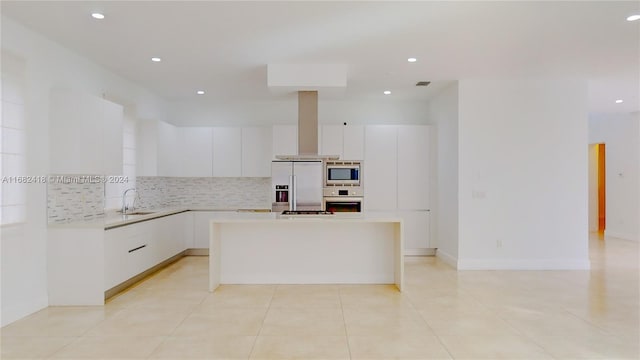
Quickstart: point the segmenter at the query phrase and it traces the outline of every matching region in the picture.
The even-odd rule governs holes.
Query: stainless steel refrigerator
[[[323,164],[322,160],[308,160],[290,161],[272,161],[272,211],[277,212],[281,212],[286,210],[293,211],[318,211],[323,210]]]

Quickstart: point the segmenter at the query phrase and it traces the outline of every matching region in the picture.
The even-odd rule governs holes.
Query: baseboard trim
[[[640,241],[640,239],[638,239],[629,234],[622,233],[620,232],[610,231],[605,229],[604,234],[605,238],[609,237],[633,241]]]
[[[436,257],[437,257],[445,263],[451,266],[456,269],[458,268],[458,259],[455,257],[445,252],[440,249],[437,249],[436,253]]]
[[[583,260],[573,259],[530,259],[516,260],[494,259],[458,259],[457,266],[458,270],[590,270],[590,261],[587,259]]]
[[[39,311],[48,307],[48,297],[46,295],[33,299],[25,299],[28,301],[21,302],[19,306],[3,307],[0,326],[3,327],[23,318]]]
[[[186,256],[208,256],[209,254],[209,249],[207,248],[190,248],[192,249],[187,249],[185,253]]]
[[[163,269],[179,260],[183,257],[186,256],[187,250],[185,250],[173,256],[137,275],[127,280],[120,284],[115,286],[110,289],[105,291],[104,296],[105,300],[109,299],[119,293],[144,279],[158,271]]]
[[[437,253],[435,248],[421,248],[419,249],[405,249],[404,252],[404,256],[433,256]]]

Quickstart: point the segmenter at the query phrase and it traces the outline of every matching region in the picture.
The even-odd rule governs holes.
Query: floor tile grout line
[[[268,315],[270,308],[271,310],[271,305],[273,301],[273,299],[278,288],[278,284],[274,284],[274,288],[270,298],[268,304],[267,308],[264,314],[260,328],[255,336],[253,343],[248,356],[248,359],[251,359],[252,356],[254,351],[255,346],[264,326],[264,324]]]
[[[346,323],[346,319],[344,313],[344,305],[342,301],[342,293],[341,288],[338,284],[338,296],[340,303],[340,307],[343,320],[344,328],[346,339],[347,347],[349,355],[349,359],[353,358],[351,350],[351,346],[350,346],[348,329]]]
[[[449,349],[444,343],[440,337],[435,331],[429,324],[420,311],[418,310],[413,301],[409,296],[407,296],[408,300],[409,303],[412,308],[420,317],[422,321],[429,329],[436,338],[443,348],[447,353],[449,355],[450,359],[455,359],[453,355]]]

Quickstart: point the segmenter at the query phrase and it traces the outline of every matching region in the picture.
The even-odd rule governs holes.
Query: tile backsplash
[[[234,177],[230,178],[212,177],[173,177],[139,176],[136,180],[136,188],[138,192],[138,198],[135,206],[139,209],[151,209],[160,207],[177,206],[213,209],[262,209],[271,207],[270,190],[271,178],[252,178]],[[105,212],[105,182],[73,182],[71,183],[47,183],[47,208],[48,222],[53,223],[88,220],[103,216]]]
[[[167,206],[189,206],[197,208],[228,209],[259,209],[272,207],[269,192],[271,184],[271,178],[252,178],[232,177],[228,178],[216,177],[148,177],[142,176],[135,179],[139,197],[136,207],[146,209]]]
[[[50,175],[51,181],[47,182],[47,215],[49,223],[56,223],[83,220],[91,220],[104,215],[104,182],[101,177],[85,175]]]

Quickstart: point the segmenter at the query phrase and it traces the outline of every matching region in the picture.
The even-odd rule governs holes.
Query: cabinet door
[[[108,290],[128,279],[127,278],[126,260],[127,234],[126,227],[122,227],[105,231],[104,243],[104,263],[105,269],[104,274],[104,290]]]
[[[180,129],[182,133],[181,144],[182,151],[181,155],[182,169],[180,176],[193,177],[208,177],[212,176],[213,172],[212,166],[213,162],[212,155],[212,132],[211,128],[203,127],[185,127]]]
[[[103,174],[104,148],[104,140],[103,135],[101,99],[89,95],[63,91],[51,91],[49,114],[50,119],[49,134],[49,143],[50,169],[52,174]]]
[[[366,210],[396,210],[397,186],[397,170],[396,166],[397,156],[397,132],[395,126],[377,125],[373,126],[367,126],[365,130],[365,153],[364,176],[362,180],[365,193],[365,203],[364,205]]]
[[[320,125],[320,145],[319,154],[326,155],[338,155],[340,159],[344,159],[343,150],[343,125]]]
[[[158,124],[158,160],[158,176],[179,176],[181,172],[181,148],[179,139],[180,137],[180,130],[173,125],[159,121]]]
[[[345,160],[364,160],[364,141],[365,135],[364,126],[356,125],[348,125],[343,127],[343,155],[341,158]]]
[[[272,129],[272,141],[273,159],[278,155],[294,155],[298,153],[298,130],[297,125],[275,125]]]
[[[209,224],[210,220],[216,216],[216,212],[198,211],[194,213],[194,244],[193,248],[198,249],[209,249]]]
[[[247,127],[242,129],[242,177],[271,177],[272,134],[271,127]]]
[[[424,210],[429,209],[430,169],[430,128],[427,126],[398,126],[398,209],[405,210]]]
[[[101,108],[102,118],[101,117],[103,136],[103,159],[102,163],[104,168],[102,174],[113,175],[118,175],[123,174],[123,131],[124,115],[122,106],[102,99],[100,103]]]
[[[421,211],[398,211],[398,216],[402,218],[404,226],[404,241],[405,255],[423,255],[425,249],[428,249],[432,247],[430,243],[430,212],[426,210]]]
[[[152,120],[139,120],[136,125],[136,176],[158,176],[158,121]]]
[[[242,148],[241,144],[242,140],[241,128],[237,127],[216,127],[212,129],[213,141],[213,177],[237,177],[241,176],[241,163],[242,159],[241,154]]]

